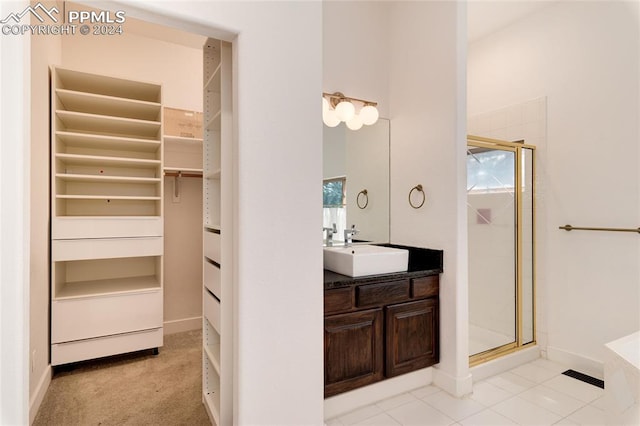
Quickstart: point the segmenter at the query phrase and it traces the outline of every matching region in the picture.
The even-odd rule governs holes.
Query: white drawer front
[[[204,263],[204,271],[203,275],[205,287],[211,291],[218,299],[221,299],[221,273],[220,268],[206,261]]]
[[[204,293],[204,316],[211,324],[218,333],[220,333],[220,302],[205,290]]]
[[[215,233],[204,230],[204,247],[203,251],[205,256],[216,263],[221,264],[221,259],[220,238],[220,234]]]
[[[95,239],[61,240],[52,240],[52,261],[59,261],[96,259],[151,256],[158,256],[163,254],[163,237],[138,237],[134,238],[117,238]]]
[[[51,363],[53,366],[90,359],[135,351],[160,347],[163,345],[163,329],[159,328],[137,332],[123,334],[103,337],[72,342],[55,344],[51,345]]]
[[[52,239],[108,238],[127,237],[136,237],[163,236],[163,221],[161,217],[57,217],[52,219]]]
[[[52,320],[51,335],[52,343],[58,343],[142,330],[163,327],[163,303],[161,290],[142,293],[127,293],[105,296],[58,300],[52,301]]]

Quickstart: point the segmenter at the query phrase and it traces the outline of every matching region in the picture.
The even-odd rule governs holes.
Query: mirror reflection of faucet
[[[344,232],[344,243],[346,247],[351,246],[353,242],[353,236],[359,233],[359,232],[360,231],[355,228],[355,224],[352,224],[352,225],[351,229],[345,229]]]
[[[327,232],[326,242],[326,246],[333,246],[333,237],[334,233],[337,233],[337,230],[336,223],[333,223],[332,227],[323,227],[323,231]]]

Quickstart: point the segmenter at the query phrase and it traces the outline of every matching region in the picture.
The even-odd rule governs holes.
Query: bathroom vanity
[[[439,359],[439,275],[442,271],[443,251],[433,250],[386,244],[385,246],[409,250],[408,271],[355,278],[324,270],[324,348],[325,370],[325,398],[392,377],[437,364]]]

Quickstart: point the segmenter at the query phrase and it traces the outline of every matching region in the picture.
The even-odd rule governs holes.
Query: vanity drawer
[[[408,279],[396,281],[379,283],[358,286],[356,289],[356,305],[359,307],[385,305],[404,301],[409,299],[410,291],[410,283]]]
[[[434,275],[425,277],[412,279],[411,286],[411,297],[415,299],[418,298],[424,298],[436,296],[439,294],[439,275]]]
[[[347,287],[345,288],[326,290],[324,293],[324,314],[330,314],[352,310],[353,302],[352,298],[353,292],[352,287]]]

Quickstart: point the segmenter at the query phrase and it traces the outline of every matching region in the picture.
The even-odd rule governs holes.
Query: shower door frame
[[[515,341],[469,356],[469,366],[471,367],[517,351],[536,344],[536,240],[535,236],[536,226],[536,205],[535,198],[536,188],[535,184],[536,170],[536,146],[525,144],[524,141],[511,142],[471,135],[467,135],[467,146],[501,150],[515,153],[514,163],[515,175],[514,183],[516,218],[516,248],[516,302],[516,332]],[[532,340],[523,344],[523,230],[522,174],[523,167],[523,149],[531,150],[531,216],[532,274],[531,278],[532,294],[531,298],[532,318]]]

